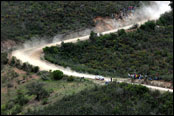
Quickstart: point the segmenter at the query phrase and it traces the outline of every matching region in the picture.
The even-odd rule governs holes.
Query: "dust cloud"
[[[92,28],[92,29],[87,29],[77,32],[72,33],[67,35],[61,35],[59,34],[54,37],[53,37],[51,42],[46,41],[47,37],[43,38],[35,37],[33,38],[29,41],[25,42],[23,46],[12,52],[12,56],[14,56],[18,59],[19,59],[23,62],[27,62],[35,66],[39,66],[41,70],[48,70],[46,71],[53,70],[61,70],[64,74],[69,75],[80,77],[91,78],[95,79],[95,75],[93,75],[85,73],[80,73],[73,71],[69,68],[65,68],[57,65],[52,64],[46,61],[41,59],[41,54],[43,54],[42,49],[43,48],[47,46],[58,45],[60,45],[62,41],[67,42],[77,42],[78,39],[83,40],[87,40],[91,31],[91,30],[95,31],[96,28]],[[142,8],[141,6],[140,8],[135,10],[134,14],[127,17],[125,17],[123,21],[119,20],[114,20],[113,18],[111,22],[107,22],[114,26],[113,30],[102,32],[102,34],[106,34],[118,31],[118,29],[127,29],[134,25],[135,24],[141,24],[149,20],[155,20],[159,18],[161,14],[162,14],[171,10],[170,6],[167,5],[171,2],[167,1],[158,1],[156,2],[150,2],[152,3],[148,6],[142,4]],[[107,80],[110,78],[105,77],[105,80]]]
[[[91,31],[93,31],[97,33],[100,33],[106,31],[113,30],[117,30],[130,25],[141,24],[148,20],[157,20],[160,16],[160,15],[165,13],[171,11],[171,7],[169,5],[170,1],[152,1],[151,0],[150,5],[146,5],[141,2],[141,6],[138,8],[136,8],[134,12],[127,16],[125,16],[124,15],[123,20],[118,20],[110,18],[111,19],[103,19],[104,24],[105,23],[102,27],[101,24],[100,24],[93,28],[88,28],[77,32],[73,32],[65,34],[58,34],[52,38],[45,37],[41,37],[43,38],[37,36],[33,37],[28,41],[27,41],[22,45],[24,46],[21,46],[17,49],[29,49],[41,47],[47,45],[49,42],[49,44],[58,42],[73,38],[75,38],[89,35]],[[101,28],[101,30],[96,29],[98,28]],[[52,41],[47,41],[50,40]],[[142,23],[140,23],[141,21]]]
[[[95,28],[94,27],[95,32],[99,32],[106,31],[109,29],[114,29],[122,27],[133,24],[137,24],[137,22],[140,22],[146,20],[146,21],[151,20],[157,20],[160,16],[160,15],[165,13],[171,11],[171,7],[169,5],[170,1],[150,1],[150,3],[149,5],[145,5],[142,1],[141,4],[141,6],[135,9],[135,11],[131,13],[130,14],[126,13],[127,15],[126,16],[122,16],[123,19],[122,20],[118,19],[116,21],[115,17],[114,19],[109,18],[111,19],[99,17],[97,17],[94,21],[98,20],[99,23],[97,24]]]

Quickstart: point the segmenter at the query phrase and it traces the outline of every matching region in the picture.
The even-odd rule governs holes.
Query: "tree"
[[[22,66],[22,69],[25,70],[26,70],[27,66],[27,63],[25,61]]]
[[[172,2],[171,0],[169,5],[171,6],[171,7],[173,11],[173,0]]]
[[[34,73],[37,73],[39,71],[39,67],[38,66],[34,66],[33,69],[32,69]]]
[[[45,90],[43,86],[44,86],[44,84],[40,82],[32,82],[34,83],[30,83],[29,86],[28,84],[26,88],[28,89],[28,94],[31,95],[36,95],[36,100],[38,100],[39,102],[40,99],[48,97],[49,95],[48,91]]]
[[[13,67],[14,66],[16,61],[16,57],[12,56],[12,58],[10,63]]]
[[[17,95],[16,102],[20,104],[22,106],[28,102],[28,99],[27,99],[22,91],[23,90],[17,90]]]
[[[2,104],[1,107],[1,115],[7,115],[7,109],[6,106],[7,108],[6,104]]]
[[[122,30],[118,30],[118,32],[117,32],[119,36],[127,34],[126,33],[124,29],[120,29]]]
[[[97,33],[96,33],[92,31],[91,31],[89,39],[92,41],[96,41],[95,40],[97,37]]]
[[[70,81],[74,81],[74,77],[71,76],[67,78],[67,81],[72,82]]]
[[[62,79],[63,77],[63,72],[58,70],[56,70],[52,72],[52,75],[53,79],[58,80]]]
[[[9,115],[15,115],[21,112],[22,110],[22,106],[21,106],[18,104],[17,104],[14,106],[13,107],[11,110],[11,114]]]
[[[7,55],[7,53],[1,53],[1,64],[7,64],[8,60]]]
[[[17,68],[19,68],[20,70],[21,66],[21,61],[17,59],[16,60],[16,64],[15,64]]]
[[[140,26],[140,29],[147,31],[149,31],[154,30],[156,25],[154,21],[149,21],[144,24]]]

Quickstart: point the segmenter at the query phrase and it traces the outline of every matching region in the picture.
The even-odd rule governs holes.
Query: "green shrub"
[[[97,37],[97,33],[96,33],[92,31],[91,31],[89,39],[92,41],[96,41],[95,40]]]
[[[7,55],[7,53],[1,53],[1,64],[7,64],[8,60]]]
[[[1,115],[7,115],[7,111],[6,104],[2,104],[1,107]]]
[[[140,26],[140,29],[147,31],[154,30],[156,25],[154,21],[149,21],[144,24]]]
[[[161,79],[165,81],[173,81],[173,75],[164,75],[160,77],[162,78]]]
[[[52,72],[52,76],[54,80],[59,80],[63,78],[63,72],[58,70],[56,70]]]
[[[74,78],[75,77],[71,76],[67,78],[67,81],[70,82],[74,81]]]
[[[98,86],[95,90],[95,85],[93,89],[86,89],[76,94],[68,96],[65,96],[63,99],[55,101],[54,104],[51,105],[42,109],[32,111],[27,113],[28,114],[37,115],[46,114],[53,115],[57,114],[68,115],[86,115],[84,114],[93,115],[111,115],[115,114],[124,115],[137,115],[139,114],[144,115],[148,115],[152,114],[157,115],[161,114],[166,115],[166,114],[171,115],[173,115],[173,93],[166,92],[162,94],[158,92],[150,91],[148,91],[146,87],[139,86],[125,83],[118,83],[114,82],[106,86]],[[128,89],[124,88],[128,87]]]
[[[20,69],[21,69],[21,61],[17,59],[16,59],[15,63],[16,61],[15,66]]]
[[[50,72],[46,71],[41,71],[37,74],[40,76],[42,80],[49,80],[51,77],[51,72],[49,71]]]
[[[22,106],[26,104],[26,102],[27,104],[29,100],[28,99],[25,95],[23,91],[21,90],[17,90],[17,98],[15,99],[16,103],[17,103]]]
[[[28,89],[28,94],[31,95],[36,95],[36,100],[40,101],[38,100],[45,98],[49,96],[49,92],[45,89],[44,88],[44,84],[40,82],[33,82],[29,84],[25,87]]]
[[[15,66],[16,61],[16,57],[12,56],[12,58],[10,64],[11,66]]]
[[[118,30],[117,32],[119,36],[127,34],[126,33],[124,29],[120,29],[122,30]]]
[[[44,80],[49,80],[49,77],[46,75],[41,75],[41,79]]]
[[[42,105],[48,104],[48,99],[46,98],[44,98],[42,102]]]
[[[144,24],[136,31],[129,32],[125,32],[125,30],[119,30],[118,33],[111,34],[107,34],[96,38],[96,33],[92,32],[90,36],[93,43],[89,40],[85,41],[81,41],[76,43],[62,43],[61,47],[56,46],[48,47],[44,57],[49,61],[56,64],[60,65],[64,67],[71,67],[71,69],[79,72],[90,73],[97,75],[109,76],[114,77],[118,76],[123,77],[127,77],[127,73],[132,73],[136,71],[138,73],[143,73],[149,75],[153,75],[160,71],[160,76],[168,74],[173,74],[173,52],[171,48],[173,48],[173,26],[171,22],[172,13],[170,12],[169,14],[161,16],[165,19],[164,23],[170,25],[160,26],[156,27],[155,21],[149,21]],[[52,53],[57,50],[60,52]]]
[[[49,38],[59,33],[60,34],[67,34],[72,32],[73,31],[78,32],[76,31],[82,30],[86,28],[90,28],[95,26],[95,24],[93,20],[94,19],[98,16],[106,17],[107,16],[111,17],[111,14],[118,12],[124,7],[126,8],[127,7],[131,5],[137,5],[141,2],[137,1],[129,1],[125,2],[121,1],[97,1],[93,2],[89,1],[85,2],[79,1],[72,1],[68,2],[60,1],[56,1],[46,2],[48,1],[30,2],[9,2],[3,1],[1,7],[2,5],[1,20],[1,36],[2,40],[10,39],[13,40],[22,42],[28,39],[30,39],[34,36],[37,35],[41,37],[46,36]],[[39,19],[37,20],[32,20],[34,19]],[[55,21],[58,20],[58,22]]]
[[[156,23],[161,26],[169,25],[173,25],[173,12],[168,12],[164,14],[162,14],[162,15],[159,19],[159,21],[158,19]],[[171,17],[171,15],[172,15],[172,16]]]
[[[11,115],[15,115],[21,112],[22,110],[22,106],[21,106],[18,104],[17,104],[14,106],[13,107],[11,110]]]
[[[32,72],[37,73],[39,71],[39,67],[38,66],[34,66]]]

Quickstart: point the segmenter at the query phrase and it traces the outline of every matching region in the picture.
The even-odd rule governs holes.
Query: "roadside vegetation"
[[[163,14],[160,19],[156,22],[152,21],[147,22],[135,31],[131,32],[125,32],[125,30],[120,30],[116,33],[109,34],[105,35],[97,36],[98,35],[91,31],[90,40],[84,41],[80,41],[76,43],[62,43],[61,47],[55,46],[42,48],[45,54],[44,58],[52,63],[67,67],[67,66],[79,72],[86,72],[98,75],[98,74],[106,76],[111,76],[115,77],[118,76],[123,77],[127,77],[127,73],[147,74],[153,77],[157,74],[165,81],[173,81],[173,12]]]
[[[1,71],[3,69],[4,65],[6,65],[8,62],[7,53],[6,52],[2,52],[1,55]]]
[[[39,66],[34,66],[26,62],[23,63],[14,57],[8,59],[8,53],[4,51],[1,55],[1,115],[21,115],[28,114],[32,115],[63,114],[85,115],[89,114],[94,115],[114,114],[127,115],[145,114],[150,115],[173,115],[173,93],[166,92],[162,94],[158,91],[151,91],[147,88],[140,85],[129,85],[131,84],[113,82],[107,85],[103,86],[98,85],[87,79],[64,75],[60,70],[40,71]],[[159,74],[163,80],[169,81],[173,81],[173,12],[164,14],[157,22],[150,21],[143,25],[135,31],[127,33],[123,30],[121,30],[117,33],[110,34],[97,37],[96,33],[91,32],[90,40],[76,43],[62,43],[61,47],[54,46],[44,48],[45,59],[53,63],[67,67],[68,66],[77,71],[110,76],[117,76],[126,77],[128,73],[133,73],[133,72],[152,75]],[[57,34],[61,33],[66,34],[72,31],[78,31],[82,29],[93,27],[95,25],[93,21],[97,16],[110,17],[112,13],[118,13],[122,8],[130,6],[139,6],[140,2],[138,1],[97,1],[93,2],[87,1],[36,1],[38,2],[30,1],[27,2],[23,1],[1,1],[1,41],[12,40],[18,42],[24,42],[34,36],[48,36],[52,37]]]
[[[4,115],[12,115],[23,114],[26,112],[36,108],[40,108],[44,107],[53,103],[57,100],[61,100],[64,96],[71,95],[72,95],[81,91],[85,89],[86,88],[91,88],[95,86],[96,86],[93,82],[85,79],[80,79],[76,77],[71,76],[69,77],[65,75],[61,71],[57,70],[53,71],[39,71],[39,68],[28,63],[23,63],[19,60],[14,57],[13,57],[9,60],[8,61],[7,56],[4,52],[2,57],[1,55],[1,62],[3,63],[3,67],[1,70],[1,114]]]
[[[54,75],[59,77],[61,73],[61,77],[62,78],[58,80],[53,78],[53,73],[52,71],[48,72],[49,71],[40,71],[37,73],[32,73],[26,72],[20,69],[18,69],[9,65],[5,65],[3,69],[1,71],[1,83],[2,81],[1,88],[1,115],[9,115],[24,114],[24,112],[26,112],[36,108],[41,108],[50,105],[56,101],[60,100],[65,96],[72,95],[77,93],[85,89],[86,88],[92,88],[96,85],[93,82],[85,79],[82,80],[76,77],[69,77],[65,75],[62,75],[62,72],[58,71],[55,71],[59,73]]]
[[[37,73],[39,71],[39,67],[38,66],[34,66],[30,64],[27,62],[22,63],[21,60],[18,59],[14,56],[12,56],[12,57],[9,64],[10,65],[14,67],[16,67],[23,70],[28,72]]]
[[[96,24],[92,20],[98,16],[107,17],[105,16],[111,17],[112,12],[113,13],[118,13],[122,8],[126,8],[129,6],[139,6],[141,2],[137,1],[82,1],[36,1],[38,2],[30,1],[29,2],[23,1],[2,1],[1,4],[1,41],[9,39],[17,41],[24,41],[28,39],[30,39],[34,36],[47,36],[51,37],[57,34],[68,33],[68,32],[77,31],[88,28],[92,27]]]
[[[94,87],[95,88],[85,90],[77,94],[68,96],[59,101],[57,101],[52,105],[49,106],[42,109],[39,109],[27,112],[26,114],[35,115],[57,115],[55,114],[64,115],[173,115],[173,93],[166,92],[162,94],[161,95],[159,91],[149,91],[149,89],[140,85],[134,85],[123,83],[119,84],[115,82],[112,83],[104,86]]]

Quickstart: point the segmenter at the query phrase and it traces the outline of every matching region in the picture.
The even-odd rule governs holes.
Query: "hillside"
[[[57,34],[70,32],[93,27],[95,24],[92,20],[98,16],[105,17],[111,17],[112,12],[113,13],[118,13],[121,9],[125,7],[126,8],[131,5],[135,6],[139,6],[139,1],[104,1],[49,1],[28,1],[30,2],[21,1],[15,2],[17,1],[5,1],[1,2],[1,39],[4,40],[10,39],[11,40],[20,41],[24,41],[27,39],[31,39],[31,37],[36,36],[47,36],[51,37]]]
[[[152,19],[168,9],[168,2],[132,1],[2,1],[1,4],[1,115],[93,115],[173,115],[173,23],[173,11],[163,14],[157,22],[149,21],[139,27],[135,24],[137,21],[149,19],[150,15],[148,13],[152,14],[158,10]],[[128,78],[128,73],[133,74],[133,73],[147,75],[153,78],[158,75],[163,80],[138,79]],[[130,24],[134,25],[131,29],[125,30],[120,30],[114,33],[104,35],[96,34],[108,30],[110,30]],[[120,12],[134,5],[136,10],[126,11],[125,13]],[[105,76],[104,80],[96,79],[97,75]],[[88,36],[82,37],[90,33],[90,39]],[[170,5],[173,7],[173,1]],[[77,40],[79,38],[85,41]],[[70,41],[73,43],[65,43]]]
[[[79,93],[75,95],[65,97],[60,101],[55,102],[54,105],[51,105],[42,109],[37,110],[33,111],[30,111],[25,114],[36,115],[57,115],[55,114],[64,115],[116,115],[163,115],[161,114],[168,115],[166,114],[171,115],[173,114],[173,93],[167,93],[161,94],[157,91],[153,92],[149,91],[146,87],[140,86],[131,85],[123,83],[119,84],[114,82],[108,85],[100,87],[96,87],[90,90],[86,90]]]
[[[91,90],[94,86],[98,86],[96,84],[89,80],[72,77],[70,77],[63,75],[63,78],[60,80],[54,80],[52,77],[51,72],[44,71],[40,71],[36,73],[30,72],[29,70],[25,71],[26,69],[22,68],[21,70],[17,65],[16,67],[11,65],[6,64],[2,70],[1,68],[1,115],[17,115],[26,113],[29,109],[42,108],[49,105],[53,104],[56,101],[58,101],[62,99],[66,96],[71,95],[78,93],[83,90],[91,88]]]
[[[57,46],[47,47],[43,49],[45,54],[45,59],[53,63],[64,66],[68,66],[75,70],[79,72],[86,72],[94,74],[98,74],[106,76],[114,76],[127,77],[127,73],[131,73],[146,74],[152,77],[156,76],[158,74],[164,80],[169,81],[173,80],[173,12],[170,12],[163,15],[158,21],[154,22],[155,21],[150,21],[146,23],[136,30],[131,32],[125,32],[124,30],[120,30],[118,33],[114,33],[105,35],[102,35],[98,37],[95,33],[91,33],[90,40],[84,41],[80,41],[77,43],[62,43],[62,46],[60,47]]]

